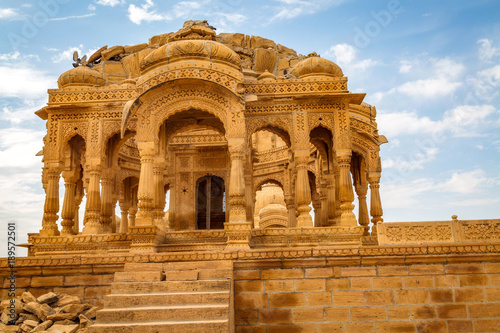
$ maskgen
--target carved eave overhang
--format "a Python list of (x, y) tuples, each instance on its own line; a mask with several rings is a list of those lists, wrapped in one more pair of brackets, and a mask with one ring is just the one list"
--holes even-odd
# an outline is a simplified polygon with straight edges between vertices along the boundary
[(49, 97), (48, 106), (57, 105), (69, 105), (74, 106), (78, 104), (94, 104), (98, 103), (103, 104), (114, 104), (127, 101), (135, 98), (137, 94), (135, 88), (131, 86), (118, 86), (114, 87), (106, 87), (102, 88), (66, 90), (60, 89), (48, 89)]
[(347, 77), (338, 77), (334, 78), (312, 78), (294, 79), (276, 78), (275, 80), (255, 81), (245, 81), (245, 95), (270, 96), (278, 95), (285, 96), (291, 96), (303, 94), (310, 95), (329, 93), (348, 93), (347, 86)]
[(303, 94), (292, 96), (274, 95), (276, 96), (258, 96), (252, 100), (247, 99), (245, 106), (245, 113), (247, 116), (258, 115), (285, 114), (294, 112), (297, 108), (310, 113), (326, 113), (333, 112), (337, 110), (347, 109), (349, 104), (361, 104), (366, 94), (362, 93), (348, 93), (321, 94), (311, 95)]

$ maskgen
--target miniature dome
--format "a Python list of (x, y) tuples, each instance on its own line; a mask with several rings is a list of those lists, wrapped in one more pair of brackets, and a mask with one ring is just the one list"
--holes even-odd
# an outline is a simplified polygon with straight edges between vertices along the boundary
[(295, 65), (291, 70), (290, 74), (291, 74), (299, 78), (311, 76), (319, 76), (338, 77), (342, 77), (343, 73), (340, 67), (331, 61), (317, 56), (313, 56), (303, 60)]
[(61, 88), (69, 86), (104, 86), (106, 82), (106, 78), (102, 73), (87, 66), (79, 66), (63, 73), (58, 79), (58, 87)]
[(169, 63), (181, 58), (185, 58), (192, 57), (223, 61), (239, 68), (241, 64), (241, 59), (237, 54), (228, 47), (218, 42), (210, 40), (178, 40), (164, 45), (152, 52), (141, 61), (141, 70), (143, 70), (158, 63), (166, 61)]
[(261, 220), (261, 223), (269, 218), (278, 218), (283, 217), (286, 221), (288, 218), (288, 213), (286, 207), (280, 204), (276, 203), (271, 203), (261, 209), (259, 213), (259, 216)]

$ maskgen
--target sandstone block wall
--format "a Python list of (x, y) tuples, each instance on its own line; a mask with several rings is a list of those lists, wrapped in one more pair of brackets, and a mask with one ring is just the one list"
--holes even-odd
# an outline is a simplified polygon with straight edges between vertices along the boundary
[[(61, 293), (78, 296), (85, 302), (98, 306), (102, 306), (104, 296), (110, 293), (115, 271), (123, 271), (123, 264), (109, 265), (88, 265), (66, 266), (43, 265), (29, 267), (16, 267), (16, 295), (20, 295), (27, 290), (37, 297), (51, 291), (57, 293)], [(0, 299), (8, 299), (10, 280), (9, 281), (10, 270), (2, 269), (0, 272), (0, 278), (2, 282), (2, 288), (0, 292)]]
[(309, 260), (305, 259), (246, 263), (235, 263), (235, 316), (236, 332), (323, 332), (327, 333), (348, 332), (498, 332), (500, 328), (500, 263), (482, 263), (401, 264), (397, 265), (347, 266), (331, 262), (327, 259)]

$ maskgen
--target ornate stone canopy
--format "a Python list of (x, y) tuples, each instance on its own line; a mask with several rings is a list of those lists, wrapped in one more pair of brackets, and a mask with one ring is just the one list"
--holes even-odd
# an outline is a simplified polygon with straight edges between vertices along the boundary
[[(255, 229), (278, 228), (281, 235), (290, 236), (299, 228), (310, 228), (323, 235), (315, 244), (375, 242), (376, 225), (382, 222), (382, 207), (379, 192), (381, 169), (379, 154), (381, 144), (388, 141), (377, 132), (376, 108), (363, 102), (365, 94), (349, 92), (346, 78), (338, 65), (313, 53), (308, 56), (299, 55), (293, 50), (265, 38), (235, 33), (217, 33), (204, 21), (187, 21), (179, 31), (151, 37), (148, 43), (129, 46), (102, 47), (86, 61), (80, 62), (59, 77), (59, 89), (49, 90), (48, 105), (36, 113), (47, 122), (47, 134), (44, 140), (42, 180), (46, 195), (42, 230), (31, 236), (32, 254), (71, 252), (71, 244), (88, 244), (73, 247), (91, 249), (90, 243), (98, 236), (106, 243), (106, 251), (177, 250), (267, 246), (275, 241), (271, 233), (255, 233)], [(284, 203), (269, 202), (264, 206), (265, 196), (256, 197), (256, 193), (267, 184), (276, 184)], [(295, 245), (311, 244), (310, 231), (294, 238)], [(260, 207), (264, 224), (255, 223), (256, 206)], [(64, 198), (59, 198), (59, 177), (65, 180)], [(78, 217), (78, 209), (85, 201), (85, 215)], [(371, 192), (370, 211), (365, 199), (369, 188)], [(166, 213), (167, 193), (170, 208)], [(119, 207), (121, 217), (114, 216)]]

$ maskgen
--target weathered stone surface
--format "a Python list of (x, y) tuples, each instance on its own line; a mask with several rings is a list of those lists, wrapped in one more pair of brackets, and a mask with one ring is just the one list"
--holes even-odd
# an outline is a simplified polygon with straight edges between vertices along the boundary
[(49, 293), (42, 295), (36, 299), (41, 304), (45, 303), (47, 304), (51, 304), (57, 301), (60, 298), (53, 292), (49, 292)]
[(252, 49), (263, 48), (271, 48), (275, 49), (276, 47), (276, 43), (273, 41), (272, 40), (257, 36), (251, 36), (250, 46)]
[(12, 322), (14, 322), (15, 323), (18, 317), (18, 315), (14, 313), (11, 317), (11, 315), (9, 312), (5, 311), (1, 314), (0, 318), (0, 322), (4, 324), (8, 324)]
[(0, 311), (4, 311), (11, 308), (11, 304), (14, 304), (15, 313), (18, 314), (22, 312), (24, 304), (20, 298), (14, 298), (16, 299), (8, 300), (10, 299), (4, 300), (0, 303)]
[(24, 303), (37, 302), (37, 298), (33, 296), (30, 292), (24, 292), (21, 296), (21, 298)]
[(86, 317), (85, 315), (81, 314), (78, 316), (80, 324), (80, 328), (85, 328), (93, 324), (93, 321)]
[(83, 313), (87, 318), (91, 319), (95, 319), (96, 317), (97, 311), (99, 308), (100, 307), (94, 306), (92, 307)]
[(83, 312), (86, 307), (86, 305), (84, 304), (69, 304), (60, 308), (61, 312), (68, 313), (77, 314)]
[(102, 51), (101, 54), (102, 58), (105, 60), (107, 60), (113, 57), (124, 53), (125, 51), (123, 47), (121, 46), (112, 46), (114, 47), (107, 48), (107, 49)]
[(79, 297), (75, 296), (66, 295), (59, 299), (55, 304), (55, 306), (60, 307), (62, 307), (69, 304), (79, 304), (81, 303), (81, 299)]
[(20, 326), (14, 325), (6, 325), (2, 323), (0, 323), (0, 332), (5, 333), (18, 333), (19, 327)]
[(130, 45), (124, 46), (124, 52), (127, 54), (135, 53), (147, 48), (149, 44), (145, 43), (140, 43), (142, 44)]
[[(42, 305), (37, 302), (30, 302), (25, 305), (23, 309), (25, 311), (33, 314), (43, 321), (47, 319), (46, 312), (47, 314), (47, 309), (42, 309)], [(47, 306), (49, 305), (43, 304)]]
[(73, 333), (77, 331), (79, 327), (79, 325), (58, 325), (54, 324), (54, 325), (50, 327), (47, 331), (47, 333)]
[(74, 320), (79, 315), (76, 313), (71, 313), (55, 312), (55, 313), (48, 316), (47, 315), (47, 319), (51, 320), (54, 322), (60, 321), (68, 319), (69, 320)]
[(53, 325), (53, 321), (49, 320), (43, 322), (39, 324), (38, 324), (32, 332), (40, 332), (45, 331), (50, 327)]
[(40, 320), (36, 315), (29, 313), (21, 313), (19, 316), (19, 317), (16, 322), (16, 325), (18, 325), (25, 321), (25, 320), (29, 320), (40, 321)]

